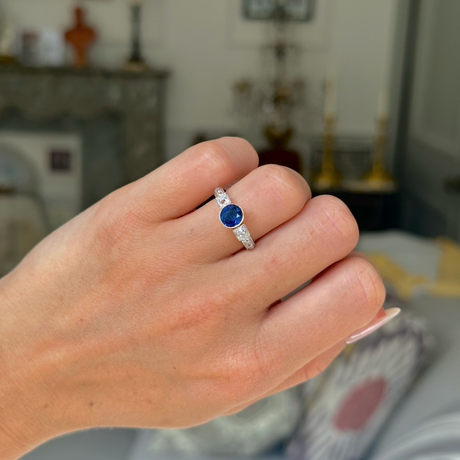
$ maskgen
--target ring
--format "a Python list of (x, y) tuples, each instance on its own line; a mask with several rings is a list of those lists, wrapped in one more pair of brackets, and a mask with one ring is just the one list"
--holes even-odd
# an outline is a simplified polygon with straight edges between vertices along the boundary
[(255, 248), (255, 244), (247, 228), (243, 223), (244, 217), (244, 213), (241, 207), (232, 203), (229, 197), (222, 188), (216, 188), (214, 194), (220, 210), (220, 220), (223, 226), (231, 229), (239, 241), (244, 245), (247, 250), (251, 250)]

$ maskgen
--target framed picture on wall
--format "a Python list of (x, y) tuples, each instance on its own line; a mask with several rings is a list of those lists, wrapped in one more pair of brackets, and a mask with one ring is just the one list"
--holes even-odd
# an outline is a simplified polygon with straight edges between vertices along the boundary
[(315, 0), (242, 0), (243, 4), (243, 16), (249, 20), (266, 20), (273, 19), (280, 11), (287, 16), (289, 20), (306, 22), (311, 21), (314, 15), (314, 6)]

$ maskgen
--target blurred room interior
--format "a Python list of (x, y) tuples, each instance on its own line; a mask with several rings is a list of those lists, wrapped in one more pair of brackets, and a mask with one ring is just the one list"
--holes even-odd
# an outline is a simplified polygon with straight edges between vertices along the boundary
[(428, 452), (443, 438), (407, 445), (397, 440), (427, 420), (460, 405), (460, 52), (460, 1), (451, 0), (0, 0), (0, 277), (6, 274), (46, 235), (117, 188), (139, 178), (197, 142), (227, 135), (244, 137), (256, 147), (262, 163), (280, 163), (296, 169), (308, 180), (315, 195), (327, 193), (340, 197), (353, 211), (361, 230), (359, 249), (367, 253), (378, 267), (388, 287), (387, 304), (404, 308), (400, 319), (372, 337), (349, 347), (323, 375), (297, 388), (271, 397), (238, 414), (189, 430), (92, 430), (53, 440), (24, 457), (29, 460), (66, 460), (81, 459), (144, 460), (181, 457), (185, 452), (197, 458), (238, 458), (255, 457), (315, 460), (401, 459)]

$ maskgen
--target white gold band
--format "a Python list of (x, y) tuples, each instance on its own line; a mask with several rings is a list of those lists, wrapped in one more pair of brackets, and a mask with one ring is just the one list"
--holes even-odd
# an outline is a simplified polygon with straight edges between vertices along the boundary
[[(234, 233), (237, 238), (244, 246), (247, 250), (251, 250), (255, 248), (255, 244), (246, 226), (242, 223), (236, 227), (232, 229)], [(218, 205), (221, 211), (226, 207), (232, 203), (229, 197), (226, 193), (223, 188), (216, 188), (214, 194)]]

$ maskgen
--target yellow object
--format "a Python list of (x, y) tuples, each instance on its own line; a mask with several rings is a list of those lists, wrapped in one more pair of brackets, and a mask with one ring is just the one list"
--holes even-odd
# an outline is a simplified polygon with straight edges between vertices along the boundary
[(427, 286), (430, 282), (429, 278), (420, 274), (414, 274), (407, 271), (399, 264), (384, 253), (368, 253), (368, 255), (380, 273), (383, 279), (391, 283), (396, 290), (403, 298), (407, 299), (411, 297), (416, 289), (422, 287)]
[(322, 160), (321, 171), (313, 176), (313, 184), (316, 189), (326, 189), (333, 188), (340, 185), (341, 177), (336, 170), (334, 160), (335, 138), (335, 118), (332, 116), (327, 116), (324, 121), (323, 153)]
[(453, 241), (447, 238), (438, 238), (437, 241), (441, 248), (442, 252), (438, 263), (437, 276), (435, 281), (430, 289), (430, 293), (434, 295), (446, 297), (460, 297), (460, 246)]
[(369, 253), (368, 255), (380, 273), (383, 279), (391, 283), (396, 290), (403, 298), (408, 299), (420, 288), (424, 288), (428, 294), (440, 297), (449, 297), (460, 298), (460, 246), (455, 242), (447, 238), (439, 237), (437, 242), (441, 249), (441, 254), (438, 263), (436, 279), (431, 279), (424, 275), (407, 271), (404, 267), (399, 264), (386, 254), (382, 252)]
[(384, 116), (377, 120), (377, 131), (375, 139), (374, 154), (373, 165), (371, 171), (364, 176), (363, 180), (369, 184), (373, 188), (386, 190), (395, 186), (395, 180), (386, 170), (384, 164), (384, 158), (386, 146), (387, 132), (387, 126), (388, 122), (387, 118)]

